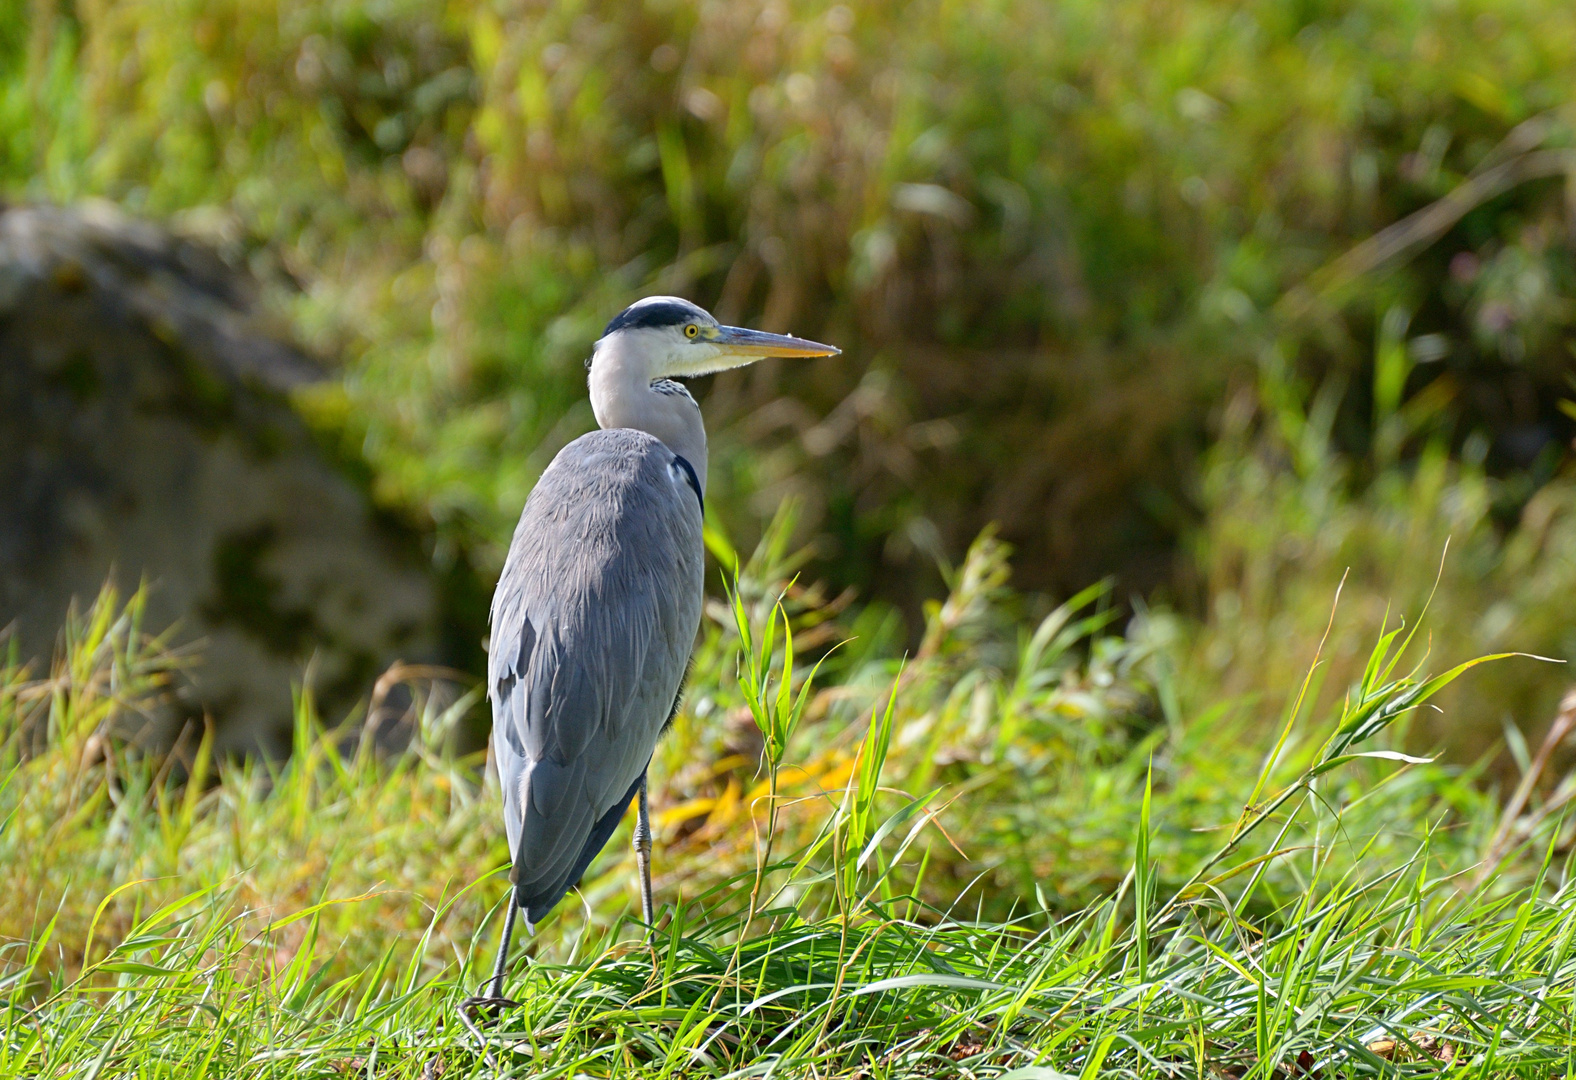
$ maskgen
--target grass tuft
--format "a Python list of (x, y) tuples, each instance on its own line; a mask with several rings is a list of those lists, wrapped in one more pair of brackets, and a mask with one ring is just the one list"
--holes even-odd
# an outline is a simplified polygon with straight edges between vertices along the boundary
[[(1324, 719), (1295, 706), (1274, 744), (1231, 748), (1231, 710), (1140, 723), (1157, 652), (1138, 632), (1110, 639), (1089, 593), (1020, 634), (1002, 615), (1003, 551), (980, 543), (908, 663), (850, 646), (827, 654), (843, 615), (781, 570), (793, 556), (769, 544), (741, 566), (729, 603), (711, 622), (673, 745), (696, 753), (742, 708), (763, 749), (731, 800), (715, 796), (701, 823), (679, 814), (687, 778), (666, 769), (658, 806), (661, 915), (651, 937), (632, 920), (627, 867), (617, 844), (516, 960), (504, 993), (521, 1004), (488, 1033), (503, 1072), (520, 1076), (1050, 1077), (1547, 1076), (1571, 1071), (1576, 897), (1565, 817), (1528, 811), (1522, 829), (1496, 829), (1496, 807), (1449, 770), (1390, 741), (1410, 716), (1478, 660), (1435, 674), (1404, 665), (1411, 634), (1384, 632), (1351, 690)], [(491, 1071), (456, 1019), (455, 1006), (484, 980), (504, 896), (496, 797), (480, 761), (456, 761), (441, 750), (473, 696), (419, 695), (410, 750), (394, 755), (320, 724), (302, 690), (294, 756), (271, 766), (212, 759), (204, 737), (158, 754), (127, 737), (177, 675), (181, 661), (140, 629), (141, 594), (123, 602), (109, 590), (70, 629), (48, 679), (8, 667), (0, 694), (0, 858), (9, 886), (0, 900), (0, 1076), (483, 1076)], [(1123, 839), (1116, 859), (1089, 833), (1059, 852), (1066, 861), (1021, 889), (1016, 861), (1039, 858), (1046, 840), (1008, 841), (1036, 812), (1053, 838), (1097, 820)], [(1478, 883), (1471, 868), (1491, 834), (1503, 871)], [(1129, 709), (1102, 728), (1095, 702)], [(1088, 800), (1081, 818), (1057, 821), (1073, 797)]]

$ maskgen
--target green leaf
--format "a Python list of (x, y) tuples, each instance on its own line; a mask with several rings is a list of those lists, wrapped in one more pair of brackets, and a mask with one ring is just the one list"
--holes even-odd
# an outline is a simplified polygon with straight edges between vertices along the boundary
[(1316, 776), (1321, 775), (1341, 765), (1358, 759), (1367, 758), (1398, 761), (1410, 764), (1429, 764), (1438, 759), (1434, 757), (1421, 757), (1409, 755), (1397, 751), (1383, 750), (1345, 754), (1320, 762), (1311, 771), (1311, 775)]

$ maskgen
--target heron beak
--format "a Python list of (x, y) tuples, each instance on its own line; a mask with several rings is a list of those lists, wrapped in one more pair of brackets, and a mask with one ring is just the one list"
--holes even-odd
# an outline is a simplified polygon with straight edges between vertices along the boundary
[(788, 357), (801, 358), (835, 356), (840, 354), (839, 348), (788, 335), (782, 335), (729, 326), (719, 326), (714, 337), (708, 337), (709, 344), (720, 347), (723, 353), (746, 359), (756, 359), (770, 357)]

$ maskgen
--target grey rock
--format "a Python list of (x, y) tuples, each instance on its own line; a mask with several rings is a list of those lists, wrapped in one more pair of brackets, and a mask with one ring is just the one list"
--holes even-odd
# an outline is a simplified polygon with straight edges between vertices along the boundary
[(293, 690), (310, 662), (324, 715), (334, 720), (367, 692), (389, 662), (442, 659), (444, 592), (413, 531), (379, 515), (362, 484), (325, 454), (288, 401), (288, 392), (324, 373), (270, 328), (259, 312), (255, 283), (203, 247), (97, 204), (67, 209), (38, 206), (0, 208), (0, 627), (10, 623), (25, 655), (46, 665), (71, 598), (87, 604), (113, 571), (123, 590), (150, 581), (149, 628), (177, 625), (176, 641), (197, 643), (200, 661), (178, 693), (166, 726), (206, 711), (216, 719), (222, 748), (279, 747), (290, 722)]

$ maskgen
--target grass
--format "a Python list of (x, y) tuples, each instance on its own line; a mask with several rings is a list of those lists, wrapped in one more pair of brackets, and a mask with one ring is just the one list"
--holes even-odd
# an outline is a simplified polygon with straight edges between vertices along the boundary
[[(1108, 908), (1061, 923), (1041, 917), (985, 925), (867, 896), (859, 919), (804, 922), (792, 907), (765, 912), (772, 926), (736, 952), (729, 944), (739, 921), (707, 917), (703, 903), (682, 906), (649, 948), (634, 940), (599, 944), (563, 963), (534, 963), (508, 989), (521, 1006), (493, 1036), (504, 1065), (516, 1075), (720, 1076), (724, 1075), (1015, 1076), (1023, 1080), (1069, 1075), (1564, 1075), (1572, 1069), (1571, 996), (1573, 914), (1568, 890), (1463, 901), (1420, 854), (1372, 883), (1334, 882), (1264, 937), (1229, 918), (1229, 906), (1199, 903), (1158, 925), (1147, 963), (1132, 934), (1115, 927)], [(48, 948), (46, 933), (12, 974), (3, 1065), (15, 1075), (262, 1076), (408, 1076), (486, 1074), (452, 1017), (458, 999), (481, 974), (457, 957), (438, 978), (422, 979), (422, 948), (335, 980), (317, 949), (318, 909), (309, 908), (259, 934), (224, 914), (223, 898), (195, 895), (143, 917), (130, 935), (75, 981), (49, 983), (30, 1011), (16, 999)], [(257, 960), (289, 935), (299, 939), (283, 958)]]
[[(1229, 710), (1099, 727), (1100, 711), (1085, 702), (1086, 741), (1043, 720), (1080, 693), (1115, 714), (1168, 696), (1138, 673), (1164, 653), (1138, 636), (1102, 637), (1103, 615), (1063, 607), (1021, 630), (1002, 611), (1002, 553), (986, 539), (961, 569), (918, 654), (902, 665), (857, 642), (823, 656), (813, 685), (798, 650), (824, 653), (841, 613), (791, 582), (784, 521), (739, 572), (735, 603), (712, 608), (688, 704), (656, 769), (660, 919), (650, 939), (634, 921), (627, 859), (618, 843), (515, 959), (506, 993), (518, 1003), (489, 1035), (500, 1069), (519, 1076), (1049, 1077), (1066, 1076), (1555, 1076), (1576, 1070), (1572, 1022), (1576, 929), (1569, 830), (1555, 803), (1533, 797), (1497, 832), (1499, 805), (1461, 773), (1395, 750), (1398, 728), (1476, 660), (1427, 676), (1413, 630), (1387, 630), (1330, 716), (1316, 715), (1317, 665), (1270, 742), (1233, 747)], [(127, 735), (185, 661), (142, 632), (139, 599), (106, 595), (67, 631), (49, 679), (7, 670), (0, 695), (5, 751), (0, 792), (0, 1001), (0, 1076), (492, 1076), (455, 1019), (455, 1005), (486, 978), (504, 891), (496, 795), (480, 762), (448, 757), (449, 730), (475, 698), (424, 690), (407, 718), (411, 747), (396, 754), (321, 723), (301, 693), (294, 757), (275, 766), (209, 760), (205, 739), (156, 755)], [(712, 756), (706, 766), (728, 778), (703, 815), (673, 755), (704, 756), (741, 707), (767, 749), (760, 774)], [(1064, 861), (1036, 867), (1047, 842), (1022, 835), (1036, 813)], [(994, 758), (970, 749), (970, 712), (983, 714)], [(1472, 869), (1492, 842), (1504, 863), (1480, 883)], [(1010, 633), (1012, 663), (993, 673), (984, 662)], [(1043, 773), (1065, 788), (1057, 798), (1023, 780)], [(1041, 756), (1012, 769), (1012, 752), (1033, 744)]]

